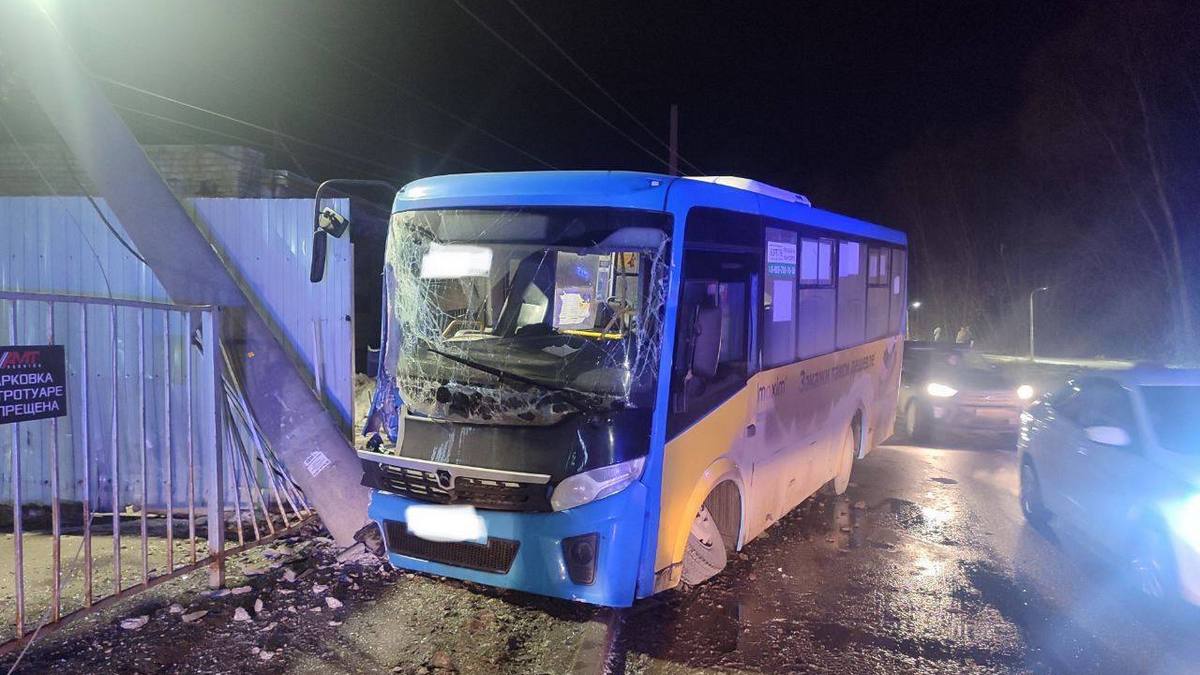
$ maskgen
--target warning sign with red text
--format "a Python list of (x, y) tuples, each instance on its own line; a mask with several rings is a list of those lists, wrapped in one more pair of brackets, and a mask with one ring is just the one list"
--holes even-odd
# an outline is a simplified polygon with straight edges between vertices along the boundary
[(67, 407), (65, 360), (64, 348), (60, 345), (19, 345), (15, 346), (0, 346), (0, 425), (65, 416)]

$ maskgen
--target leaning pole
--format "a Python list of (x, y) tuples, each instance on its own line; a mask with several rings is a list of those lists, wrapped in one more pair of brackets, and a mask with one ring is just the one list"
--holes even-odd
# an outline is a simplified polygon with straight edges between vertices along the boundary
[(38, 103), (117, 218), (174, 303), (220, 306), (224, 341), (240, 373), (250, 407), (270, 443), (340, 546), (348, 548), (369, 524), (367, 516), (368, 490), (360, 486), (361, 468), (354, 451), (342, 435), (336, 421), (319, 400), (304, 375), (253, 303), (250, 294), (234, 279), (217, 252), (157, 172), (134, 137), (72, 51), (48, 3), (31, 0), (0, 1), (0, 38)]

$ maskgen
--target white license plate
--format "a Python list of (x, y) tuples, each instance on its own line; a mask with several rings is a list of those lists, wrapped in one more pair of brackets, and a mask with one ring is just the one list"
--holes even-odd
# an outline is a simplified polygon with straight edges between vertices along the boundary
[(487, 540), (486, 522), (476, 513), (475, 507), (468, 505), (449, 505), (421, 504), (406, 506), (405, 515), (407, 530), (415, 536), (434, 542), (470, 542), (486, 544)]
[(996, 421), (1013, 422), (1018, 418), (1015, 412), (1002, 408), (980, 408), (976, 410), (976, 416), (979, 418)]

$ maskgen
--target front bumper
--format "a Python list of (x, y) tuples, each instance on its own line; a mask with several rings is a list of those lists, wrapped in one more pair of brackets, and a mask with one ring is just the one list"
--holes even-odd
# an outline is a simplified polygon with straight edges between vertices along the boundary
[(931, 402), (932, 417), (935, 425), (947, 431), (969, 434), (1015, 434), (1019, 431), (1021, 407), (964, 405), (950, 401), (946, 402)]
[[(646, 488), (636, 481), (623, 491), (592, 503), (558, 512), (518, 512), (478, 510), (489, 536), (518, 541), (519, 547), (507, 573), (492, 573), (398, 554), (388, 545), (388, 560), (396, 567), (532, 593), (614, 607), (629, 607), (634, 600), (644, 522)], [(562, 545), (563, 539), (595, 532), (599, 539), (593, 583), (585, 585), (572, 582), (568, 575)], [(427, 503), (373, 489), (368, 516), (379, 524), (382, 532), (388, 532), (384, 521), (405, 522), (407, 506)]]
[[(1173, 547), (1175, 558), (1179, 594), (1182, 599), (1192, 605), (1200, 606), (1200, 547), (1200, 542), (1195, 542), (1176, 536), (1173, 541)], [(1188, 526), (1194, 526), (1193, 522)]]

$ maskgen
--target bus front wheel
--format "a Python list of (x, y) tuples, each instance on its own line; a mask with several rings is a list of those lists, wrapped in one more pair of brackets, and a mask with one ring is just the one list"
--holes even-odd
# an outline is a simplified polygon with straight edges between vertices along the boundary
[(724, 541), (716, 522), (712, 517), (707, 507), (702, 506), (695, 517), (689, 535), (682, 566), (681, 582), (686, 586), (695, 586), (716, 575), (727, 565), (727, 553)]

